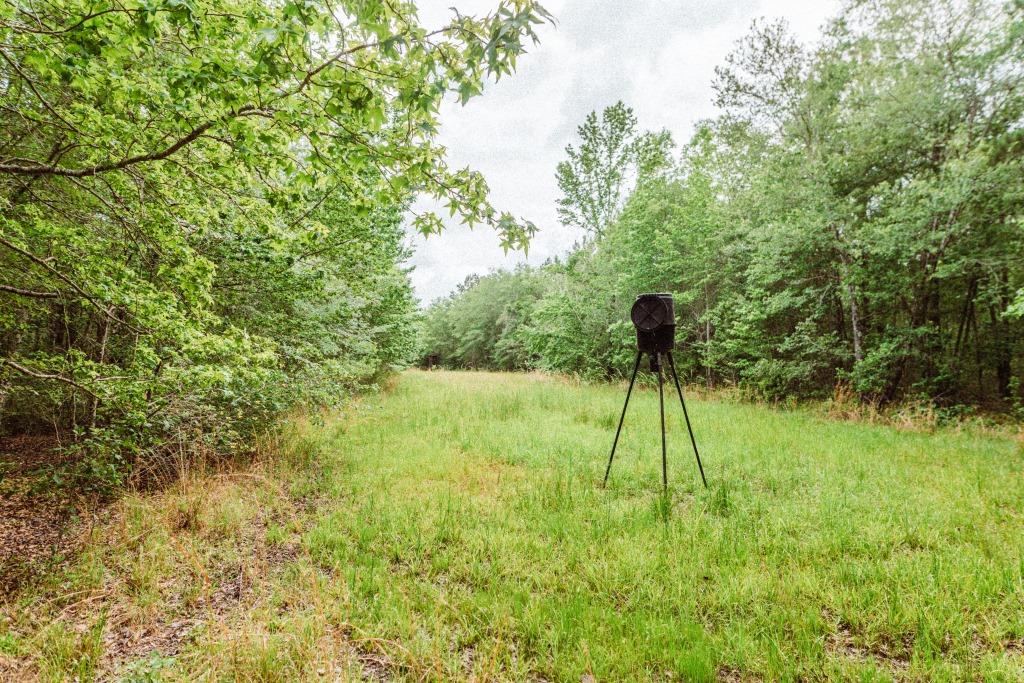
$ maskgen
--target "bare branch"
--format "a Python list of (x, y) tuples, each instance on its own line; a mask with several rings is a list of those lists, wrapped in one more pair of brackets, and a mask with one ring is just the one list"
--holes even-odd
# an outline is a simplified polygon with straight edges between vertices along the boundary
[(8, 285), (0, 284), (0, 292), (6, 292), (26, 297), (35, 298), (43, 298), (50, 299), (59, 297), (59, 293), (46, 291), (35, 291), (22, 289)]

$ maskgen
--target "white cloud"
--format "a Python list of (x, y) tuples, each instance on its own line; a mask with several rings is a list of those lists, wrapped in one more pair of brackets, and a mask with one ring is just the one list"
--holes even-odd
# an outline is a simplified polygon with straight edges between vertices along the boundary
[[(472, 230), (451, 220), (442, 236), (410, 236), (414, 248), (412, 281), (418, 296), (425, 303), (448, 293), (468, 275), (525, 262), (537, 264), (568, 251), (583, 235), (558, 223), (556, 212), (557, 189), (553, 173), (566, 145), (574, 141), (576, 128), (589, 111), (603, 108), (620, 99), (633, 108), (643, 129), (669, 128), (678, 143), (687, 141), (697, 121), (714, 115), (711, 86), (714, 71), (757, 16), (784, 17), (801, 40), (814, 41), (822, 24), (839, 9), (839, 0), (696, 0), (689, 2), (567, 0), (544, 3), (557, 18), (557, 26), (545, 26), (539, 31), (542, 42), (521, 59), (516, 74), (486, 88), (484, 95), (464, 106), (449, 102), (443, 107), (440, 140), (449, 150), (449, 161), (454, 167), (469, 166), (486, 175), (495, 207), (534, 221), (540, 229), (527, 254), (502, 252), (497, 236), (485, 226)], [(419, 13), (426, 26), (438, 26), (451, 16), (451, 0), (425, 2)], [(493, 0), (458, 1), (460, 12), (484, 14), (494, 6)]]

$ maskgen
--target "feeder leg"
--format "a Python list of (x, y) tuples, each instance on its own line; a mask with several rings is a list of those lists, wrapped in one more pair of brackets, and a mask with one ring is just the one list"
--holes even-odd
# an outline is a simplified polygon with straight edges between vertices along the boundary
[(634, 365), (628, 390), (614, 439), (602, 486), (605, 487), (607, 483), (614, 456), (631, 394), (637, 374), (642, 355), (642, 353), (638, 351)]
[(667, 465), (666, 442), (665, 417), (663, 391), (663, 378), (661, 365), (658, 361), (657, 369), (659, 396), (659, 405), (661, 429), (662, 470), (663, 478), (663, 492), (667, 493)]
[(683, 411), (685, 420), (703, 484), (707, 489), (707, 483), (693, 432), (689, 418), (677, 372), (674, 364), (674, 360), (670, 351), (668, 355), (669, 364), (675, 383)]

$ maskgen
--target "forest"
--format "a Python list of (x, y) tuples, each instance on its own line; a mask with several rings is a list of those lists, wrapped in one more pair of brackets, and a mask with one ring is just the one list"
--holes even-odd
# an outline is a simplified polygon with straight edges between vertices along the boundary
[(625, 316), (636, 293), (665, 291), (676, 295), (678, 361), (689, 382), (739, 387), (750, 395), (771, 400), (824, 398), (840, 394), (874, 406), (923, 400), (952, 417), (980, 409), (1021, 414), (1024, 337), (1024, 6), (1019, 2), (912, 2), (851, 2), (827, 27), (814, 47), (797, 42), (783, 22), (757, 22), (715, 71), (714, 90), (719, 116), (701, 123), (692, 138), (677, 146), (667, 131), (644, 131), (630, 107), (620, 102), (587, 116), (557, 169), (560, 220), (586, 235), (570, 254), (544, 264), (472, 277), (429, 308), (422, 323), (422, 354), (448, 367), (543, 370), (603, 380), (628, 376), (634, 353), (633, 330)]

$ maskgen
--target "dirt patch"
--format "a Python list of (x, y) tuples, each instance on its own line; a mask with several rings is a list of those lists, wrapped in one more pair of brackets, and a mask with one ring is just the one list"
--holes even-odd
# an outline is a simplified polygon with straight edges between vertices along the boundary
[(108, 625), (104, 635), (104, 663), (102, 670), (115, 671), (124, 665), (149, 655), (157, 654), (162, 657), (174, 657), (195, 637), (198, 629), (206, 624), (217, 622), (243, 601), (251, 591), (251, 584), (246, 580), (243, 568), (239, 567), (236, 578), (225, 581), (207, 596), (201, 596), (181, 614), (175, 618), (168, 620), (162, 618), (150, 623), (136, 626), (125, 622)]
[[(260, 599), (260, 584), (300, 558), (304, 551), (299, 541), (302, 531), (295, 531), (282, 542), (268, 542), (267, 533), (270, 526), (297, 523), (304, 529), (311, 515), (323, 501), (318, 497), (292, 499), (288, 508), (269, 514), (260, 511), (229, 542), (245, 549), (246, 562), (214, 572), (205, 578), (215, 587), (184, 605), (179, 594), (165, 602), (163, 611), (174, 615), (140, 626), (123, 623), (117, 626), (109, 625), (105, 638), (103, 671), (122, 672), (125, 666), (148, 656), (173, 657), (182, 652), (203, 628), (220, 627), (228, 615), (253, 604)], [(177, 533), (187, 534), (195, 530), (196, 524), (186, 509), (178, 511), (178, 518), (170, 520)], [(264, 480), (250, 473), (222, 474), (212, 479), (220, 483), (229, 479), (260, 481)], [(171, 594), (180, 591), (180, 587), (168, 586), (166, 593)]]
[(46, 567), (73, 554), (78, 548), (80, 534), (76, 533), (77, 510), (66, 501), (22, 494), (14, 494), (0, 499), (0, 592), (11, 594)]
[(720, 666), (716, 672), (715, 680), (721, 683), (741, 683), (743, 680), (742, 672), (734, 667), (729, 666)]
[(154, 654), (164, 657), (173, 657), (180, 653), (204, 625), (220, 623), (230, 613), (240, 606), (255, 599), (256, 574), (263, 576), (273, 572), (299, 556), (298, 544), (289, 543), (264, 546), (261, 539), (265, 538), (266, 528), (264, 520), (257, 518), (243, 536), (242, 543), (252, 548), (255, 562), (250, 566), (240, 565), (219, 573), (217, 587), (183, 607), (179, 601), (174, 605), (176, 616), (170, 619), (159, 618), (153, 622), (139, 626), (124, 623), (108, 626), (104, 639), (104, 671), (115, 671), (136, 660)]
[[(332, 628), (328, 634), (327, 638), (339, 664), (335, 665), (334, 670), (320, 669), (318, 674), (332, 680), (351, 680), (353, 675), (359, 680), (381, 682), (396, 680), (399, 676), (400, 667), (390, 653), (394, 646), (401, 647), (385, 639), (361, 637), (355, 628), (347, 624)], [(349, 663), (348, 667), (340, 662)]]
[(89, 518), (100, 508), (99, 502), (90, 502), (51, 486), (46, 494), (36, 490), (44, 479), (67, 462), (58, 449), (58, 441), (52, 436), (20, 436), (0, 439), (0, 593), (11, 595), (23, 585), (57, 562), (65, 561), (80, 549), (83, 532), (82, 520)]
[(67, 462), (67, 457), (59, 451), (59, 441), (55, 436), (35, 435), (20, 435), (8, 437), (0, 437), (0, 472), (11, 478), (25, 478), (43, 471), (56, 469)]
[(190, 639), (196, 628), (205, 622), (200, 618), (193, 617), (177, 619), (169, 623), (155, 623), (137, 629), (124, 625), (108, 630), (103, 637), (104, 650), (110, 660), (107, 664), (130, 662), (151, 653), (158, 653), (163, 656), (170, 657), (177, 655)]
[(395, 670), (394, 666), (388, 657), (375, 653), (357, 649), (356, 658), (359, 664), (362, 674), (362, 679), (370, 681), (386, 681), (393, 680), (395, 676)]
[(753, 674), (743, 672), (741, 669), (728, 665), (723, 665), (717, 668), (715, 680), (721, 683), (744, 683), (759, 682), (763, 680), (762, 678)]
[[(170, 492), (143, 507), (148, 517), (170, 535), (169, 546), (180, 550), (181, 570), (160, 569), (159, 584), (146, 587), (158, 602), (151, 610), (123, 597), (133, 591), (134, 565), (107, 564), (100, 582), (79, 592), (40, 598), (37, 621), (16, 626), (29, 636), (40, 623), (60, 623), (74, 643), (95, 633), (96, 679), (106, 681), (176, 666), (173, 661), (199, 640), (231, 638), (234, 619), (266, 599), (265, 584), (303, 558), (302, 534), (324, 502), (318, 496), (286, 497), (280, 506), (259, 509), (250, 517), (251, 502), (238, 507), (247, 518), (225, 532), (211, 526), (204, 511), (211, 500), (218, 500), (220, 488), (239, 485), (244, 489), (277, 484), (256, 471), (216, 473), (195, 482), (202, 494)], [(44, 444), (24, 441), (12, 447), (5, 444), (7, 461), (19, 463), (4, 470), (20, 479), (17, 496), (3, 495), (0, 506), (1, 559), (16, 555), (40, 557), (45, 565), (24, 562), (22, 574), (28, 577), (54, 575), (53, 557), (65, 556), (73, 561), (84, 540), (109, 547), (112, 558), (131, 555), (139, 530), (127, 522), (138, 509), (115, 502), (105, 509), (96, 533), (89, 533), (98, 518), (75, 503), (32, 495), (23, 478), (38, 477), (41, 470), (60, 462), (43, 453), (23, 460), (18, 453), (32, 447), (45, 450)], [(411, 658), (401, 644), (354, 631), (332, 632), (323, 650), (341, 656), (326, 665), (323, 673), (327, 678), (378, 681), (393, 680)], [(43, 675), (37, 651), (0, 652), (0, 680), (33, 680)], [(0, 611), (0, 620), (10, 617)]]
[[(126, 591), (124, 584), (126, 577), (117, 571), (109, 572), (102, 587), (96, 587), (83, 596), (77, 596), (55, 615), (47, 614), (47, 620), (64, 622), (73, 632), (82, 633), (91, 628), (99, 613), (103, 613), (101, 657), (98, 668), (98, 680), (114, 680), (138, 666), (155, 666), (181, 653), (205, 629), (219, 629), (230, 614), (258, 599), (260, 581), (299, 557), (302, 551), (295, 534), (279, 543), (267, 543), (267, 530), (272, 521), (263, 514), (259, 514), (226, 542), (244, 549), (245, 561), (226, 566), (189, 566), (179, 575), (168, 575), (158, 591), (161, 595), (159, 612), (151, 617), (141, 619), (138, 611), (120, 598)], [(0, 656), (0, 680), (31, 680), (36, 665), (30, 652), (26, 658)], [(190, 520), (188, 507), (168, 512), (166, 522), (180, 542), (180, 548), (190, 548), (196, 520)], [(76, 527), (73, 521), (62, 526), (52, 523), (53, 530), (63, 528), (67, 546), (77, 550), (87, 531), (80, 522)], [(104, 517), (103, 527), (120, 528), (117, 516), (125, 514), (123, 507), (114, 503)], [(36, 575), (60, 570), (51, 565), (32, 568)], [(114, 533), (105, 541), (113, 547), (120, 547), (122, 540)], [(18, 534), (27, 539), (26, 524), (20, 523)], [(187, 597), (190, 588), (200, 588), (201, 594)], [(187, 577), (193, 570), (197, 573), (193, 580)], [(30, 499), (34, 506), (40, 499)]]
[(833, 626), (831, 633), (826, 637), (825, 650), (837, 657), (862, 662), (871, 661), (889, 670), (898, 678), (908, 670), (910, 665), (909, 653), (912, 644), (906, 636), (902, 642), (894, 643), (883, 642), (867, 644), (859, 644), (849, 624), (825, 608), (822, 613), (825, 620)]
[(6, 656), (0, 652), (0, 680), (5, 681), (29, 681), (34, 680), (31, 673), (25, 669), (19, 661), (12, 657)]

